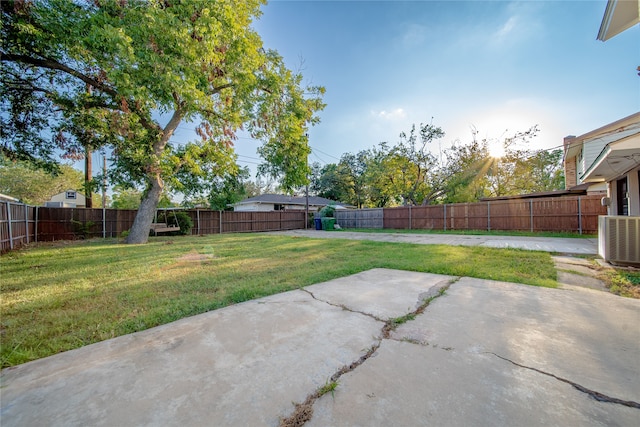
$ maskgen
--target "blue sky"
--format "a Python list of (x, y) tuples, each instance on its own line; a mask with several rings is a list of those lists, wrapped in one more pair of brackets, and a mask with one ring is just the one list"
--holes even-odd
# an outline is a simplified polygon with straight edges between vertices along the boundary
[[(308, 160), (324, 163), (337, 162), (341, 154), (370, 148), (382, 141), (396, 143), (401, 130), (408, 131), (413, 123), (430, 123), (442, 127), (447, 136), (433, 146), (434, 152), (446, 148), (455, 140), (471, 141), (471, 125), (477, 129), (481, 138), (500, 138), (537, 124), (541, 131), (529, 148), (544, 149), (561, 145), (564, 136), (582, 134), (640, 110), (640, 77), (635, 69), (640, 63), (640, 30), (637, 26), (603, 43), (596, 38), (607, 1), (392, 1), (272, 1), (263, 8), (263, 15), (254, 25), (267, 47), (278, 50), (292, 70), (301, 69), (307, 83), (326, 87), (326, 109), (320, 113), (321, 122), (310, 130), (310, 143), (314, 150)], [(236, 144), (241, 164), (255, 168), (257, 143), (243, 136)], [(173, 140), (184, 138), (192, 124), (184, 124)]]

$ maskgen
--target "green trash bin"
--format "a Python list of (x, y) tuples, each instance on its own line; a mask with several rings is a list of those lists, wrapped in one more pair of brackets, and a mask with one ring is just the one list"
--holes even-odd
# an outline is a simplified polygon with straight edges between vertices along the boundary
[(329, 231), (331, 230), (335, 230), (335, 225), (336, 221), (335, 218), (328, 217), (325, 217), (321, 218), (322, 225), (322, 229), (325, 230)]

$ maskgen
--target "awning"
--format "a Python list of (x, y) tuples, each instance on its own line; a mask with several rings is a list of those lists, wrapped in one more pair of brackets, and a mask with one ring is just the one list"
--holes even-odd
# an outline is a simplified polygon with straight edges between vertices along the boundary
[(640, 22), (640, 0), (608, 0), (603, 19), (598, 33), (597, 40), (605, 41), (630, 28)]
[(625, 174), (640, 164), (640, 132), (636, 132), (609, 144), (605, 147), (598, 157), (591, 166), (585, 173), (582, 179), (583, 182), (598, 182), (611, 181)]

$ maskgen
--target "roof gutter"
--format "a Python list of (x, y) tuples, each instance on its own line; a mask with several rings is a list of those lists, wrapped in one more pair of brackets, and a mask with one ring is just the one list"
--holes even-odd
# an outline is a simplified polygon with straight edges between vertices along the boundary
[(640, 2), (637, 0), (608, 0), (602, 22), (598, 33), (597, 40), (606, 41), (632, 27), (638, 23), (640, 19)]

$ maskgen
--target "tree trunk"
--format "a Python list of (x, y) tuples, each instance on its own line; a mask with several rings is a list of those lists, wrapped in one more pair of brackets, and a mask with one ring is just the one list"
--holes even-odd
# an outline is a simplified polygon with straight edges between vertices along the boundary
[(159, 174), (156, 174), (151, 181), (151, 186), (146, 193), (142, 200), (133, 224), (125, 241), (128, 244), (142, 244), (147, 243), (149, 235), (150, 228), (153, 221), (163, 188), (163, 182)]
[[(150, 170), (153, 171), (148, 173), (150, 185), (143, 198), (129, 233), (125, 241), (128, 244), (145, 244), (148, 240), (150, 229), (163, 190), (164, 184), (160, 172), (160, 160), (163, 152), (169, 140), (182, 119), (184, 112), (179, 104), (178, 107), (161, 133), (161, 138), (153, 144), (154, 163)], [(176, 96), (176, 103), (178, 101)]]

